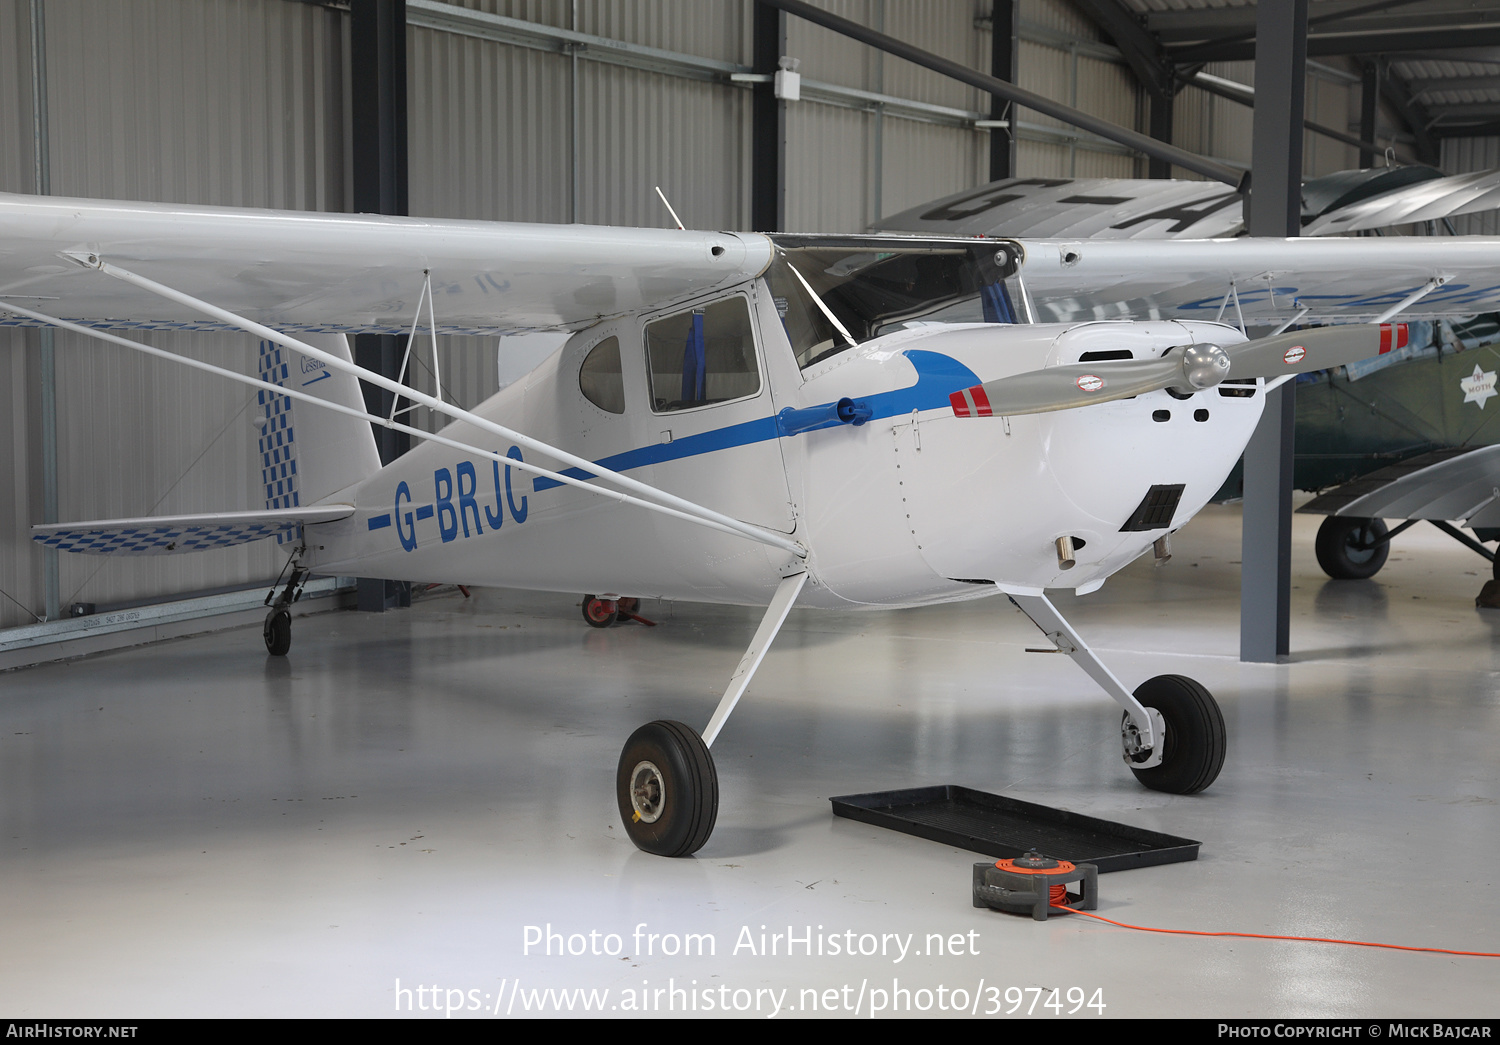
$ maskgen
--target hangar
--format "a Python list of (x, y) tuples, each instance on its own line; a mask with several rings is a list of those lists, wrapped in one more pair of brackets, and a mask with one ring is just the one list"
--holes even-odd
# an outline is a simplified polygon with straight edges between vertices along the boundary
[[(1056, 597), (1128, 681), (1189, 671), (1219, 695), (1232, 737), (1224, 776), (1201, 796), (1142, 792), (1119, 763), (1116, 713), (1064, 659), (1025, 653), (1036, 633), (1005, 599), (869, 614), (794, 610), (718, 750), (725, 795), (715, 837), (690, 861), (646, 857), (626, 840), (609, 792), (622, 737), (646, 718), (705, 720), (760, 612), (687, 601), (642, 605), (659, 626), (584, 627), (573, 596), (422, 587), (427, 578), (323, 578), (306, 588), (301, 616), (291, 656), (268, 658), (256, 625), (286, 552), (273, 541), (142, 559), (54, 554), (29, 540), (32, 524), (257, 508), (265, 487), (253, 393), (19, 322), (0, 332), (9, 373), (2, 617), (8, 931), (5, 999), (15, 1016), (431, 1014), (612, 1011), (870, 1015), (877, 994), (898, 1013), (996, 1015), (1057, 990), (1055, 1015), (1489, 1016), (1484, 960), (1269, 941), (1177, 940), (1058, 918), (1042, 927), (970, 907), (968, 854), (829, 817), (830, 795), (955, 782), (1202, 840), (1200, 860), (1106, 877), (1103, 913), (1144, 924), (1495, 951), (1489, 876), (1496, 780), (1484, 750), (1494, 715), (1491, 617), (1472, 608), (1471, 561), (1441, 544), (1415, 544), (1374, 583), (1323, 581), (1289, 519), (1279, 433), (1251, 449), (1272, 481), (1182, 529), (1170, 565), (1135, 562), (1096, 594)], [(836, 12), (882, 36), (1033, 91), (1030, 107), (831, 28), (792, 4), (147, 3), (107, 8), (61, 0), (8, 0), (0, 189), (24, 194), (463, 219), (672, 227), (656, 187), (690, 228), (853, 234), (910, 207), (1000, 179), (1255, 174), (1263, 200), (1310, 177), (1391, 158), (1460, 172), (1491, 167), (1489, 12), (1483, 4), (1193, 6), (1137, 3), (861, 3)], [(525, 376), (539, 349), (455, 333), (410, 368), (412, 387), (469, 406)], [(154, 344), (253, 373), (256, 338), (183, 329), (151, 332)], [(400, 374), (403, 347), (389, 334), (360, 337), (354, 358), (383, 374)], [(1253, 49), (1278, 23), (1307, 49), (1287, 48)], [(1414, 898), (1413, 881), (1463, 905)], [(1260, 79), (1253, 111), (1233, 87)], [(1251, 120), (1280, 111), (1280, 137)], [(1453, 231), (1490, 231), (1478, 214)], [(384, 432), (383, 456), (407, 449)]]

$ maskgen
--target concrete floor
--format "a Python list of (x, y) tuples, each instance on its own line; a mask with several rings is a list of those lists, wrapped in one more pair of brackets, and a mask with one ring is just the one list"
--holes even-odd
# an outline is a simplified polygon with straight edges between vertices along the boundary
[[(1203, 840), (1199, 861), (1102, 875), (1102, 915), (1150, 926), (1333, 937), (1498, 952), (1500, 613), (1472, 607), (1488, 565), (1429, 527), (1410, 530), (1374, 582), (1327, 582), (1312, 559), (1313, 519), (1297, 519), (1292, 664), (1256, 667), (1237, 663), (1238, 513), (1214, 507), (1180, 534), (1169, 566), (1132, 565), (1097, 594), (1059, 604), (1129, 686), (1161, 672), (1193, 674), (1218, 695), (1230, 727), (1230, 755), (1217, 785), (1198, 797), (1144, 791), (1119, 763), (1116, 710), (1066, 658), (1023, 653), (1040, 636), (1005, 600), (882, 615), (795, 612), (714, 750), (724, 791), (717, 832), (695, 859), (668, 861), (636, 852), (617, 823), (612, 780), (621, 742), (639, 723), (665, 716), (702, 726), (759, 618), (756, 610), (648, 605), (662, 626), (588, 629), (570, 597), (497, 591), (442, 595), (382, 616), (333, 613), (297, 620), (290, 657), (268, 660), (256, 628), (202, 636), (0, 675), (0, 1011), (11, 1017), (296, 1016), (521, 1015), (542, 989), (596, 991), (605, 1012), (728, 1004), (758, 1015), (869, 1014), (872, 1001), (946, 1015), (1043, 1008), (1054, 987), (1063, 1015), (1104, 1016), (1495, 1016), (1500, 1010), (1495, 960), (1306, 943), (1143, 934), (1067, 916), (1040, 923), (969, 906), (970, 854), (831, 816), (828, 795), (953, 782)], [(813, 939), (813, 955), (760, 954), (761, 929)], [(713, 956), (670, 954), (688, 933), (713, 937)], [(836, 943), (885, 947), (885, 955), (830, 954)]]

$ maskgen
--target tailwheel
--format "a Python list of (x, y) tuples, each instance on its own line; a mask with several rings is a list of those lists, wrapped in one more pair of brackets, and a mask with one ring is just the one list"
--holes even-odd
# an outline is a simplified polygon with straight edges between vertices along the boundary
[[(1134, 691), (1135, 698), (1149, 711), (1154, 710), (1161, 716), (1164, 735), (1154, 740), (1161, 753), (1160, 763), (1144, 768), (1131, 764), (1132, 772), (1143, 785), (1151, 789), (1174, 794), (1190, 794), (1202, 791), (1213, 783), (1222, 769), (1227, 747), (1225, 723), (1220, 708), (1209, 691), (1194, 679), (1178, 675), (1164, 675), (1149, 679)], [(1121, 725), (1127, 752), (1127, 763), (1156, 761), (1129, 754), (1134, 728), (1127, 712)]]
[(617, 801), (626, 832), (637, 847), (656, 856), (689, 856), (705, 845), (715, 826), (718, 806), (718, 780), (711, 752), (697, 732), (677, 721), (660, 720), (642, 726), (629, 737), (622, 751), (617, 772)]
[(268, 653), (272, 656), (284, 656), (288, 653), (291, 641), (291, 626), (290, 615), (287, 610), (278, 608), (270, 611), (266, 616), (263, 627), (263, 636)]
[(585, 595), (582, 604), (582, 616), (590, 626), (597, 628), (606, 628), (612, 625), (618, 617), (619, 607), (615, 600), (603, 599), (593, 595)]

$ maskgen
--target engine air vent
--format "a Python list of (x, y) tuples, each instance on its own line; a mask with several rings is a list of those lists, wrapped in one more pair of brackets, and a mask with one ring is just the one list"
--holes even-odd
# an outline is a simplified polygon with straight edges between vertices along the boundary
[(1175, 513), (1185, 488), (1185, 484), (1152, 485), (1126, 523), (1120, 528), (1120, 532), (1138, 532), (1170, 528)]

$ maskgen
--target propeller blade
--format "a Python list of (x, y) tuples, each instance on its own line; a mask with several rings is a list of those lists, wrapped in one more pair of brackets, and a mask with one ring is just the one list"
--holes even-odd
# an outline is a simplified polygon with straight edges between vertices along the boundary
[(1213, 387), (1228, 378), (1270, 378), (1315, 371), (1351, 363), (1406, 346), (1408, 335), (1407, 324), (1351, 324), (1308, 329), (1254, 340), (1225, 349), (1208, 343), (1171, 348), (1162, 358), (1105, 361), (1060, 365), (989, 381), (949, 395), (956, 417), (974, 417), (1028, 414), (1076, 408), (1167, 389), (1188, 393)]
[(1393, 324), (1352, 324), (1320, 327), (1262, 338), (1226, 349), (1231, 362), (1228, 378), (1274, 377), (1317, 371), (1355, 362), (1404, 347), (1408, 338), (1407, 323)]
[(1163, 388), (1178, 388), (1187, 393), (1218, 384), (1227, 374), (1231, 363), (1223, 350), (1209, 343), (1172, 348), (1161, 359), (1116, 360), (1061, 365), (994, 380), (951, 394), (950, 401), (957, 417), (1018, 415), (1069, 409), (1136, 396)]

